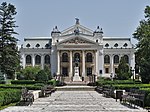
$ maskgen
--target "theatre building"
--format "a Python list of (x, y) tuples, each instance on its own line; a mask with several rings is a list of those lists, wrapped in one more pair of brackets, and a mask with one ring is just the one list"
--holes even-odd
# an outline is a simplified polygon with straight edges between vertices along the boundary
[(62, 75), (65, 79), (65, 81), (82, 81), (83, 79), (88, 82), (88, 76), (94, 75), (97, 77), (107, 77), (114, 76), (116, 72), (119, 62), (119, 61), (123, 55), (124, 56), (126, 61), (129, 65), (130, 67), (134, 68), (135, 66), (135, 54), (134, 56), (135, 49), (131, 42), (131, 39), (127, 37), (107, 37), (103, 36), (103, 32), (101, 28), (99, 28), (99, 26), (93, 31), (83, 26), (79, 23), (79, 19), (76, 19), (76, 24), (62, 31), (58, 31), (60, 30), (56, 26), (51, 33), (51, 37), (32, 37), (24, 38), (24, 42), (20, 49), (21, 58), (23, 69), (27, 66), (39, 66), (43, 69), (45, 65), (49, 66), (52, 75)]

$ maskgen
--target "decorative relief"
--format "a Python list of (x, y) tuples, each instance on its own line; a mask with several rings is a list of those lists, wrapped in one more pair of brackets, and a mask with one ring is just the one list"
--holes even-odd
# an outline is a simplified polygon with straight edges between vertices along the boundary
[(80, 40), (77, 36), (77, 38), (72, 39), (65, 42), (63, 43), (67, 44), (72, 43), (76, 44), (87, 43), (91, 43), (85, 40), (81, 39)]

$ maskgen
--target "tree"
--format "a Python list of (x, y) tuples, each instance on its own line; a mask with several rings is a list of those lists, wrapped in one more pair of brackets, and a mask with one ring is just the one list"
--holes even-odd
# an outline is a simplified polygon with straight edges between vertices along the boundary
[(41, 70), (36, 74), (35, 79), (37, 81), (44, 81), (44, 82), (48, 81), (48, 76), (45, 70)]
[(131, 77), (131, 73), (129, 67), (129, 66), (126, 62), (124, 57), (121, 57), (120, 63), (119, 63), (117, 71), (117, 79), (122, 80), (126, 80), (130, 78)]
[(17, 68), (20, 62), (18, 50), (17, 46), (17, 42), (18, 40), (13, 36), (16, 34), (17, 34), (14, 30), (17, 26), (15, 24), (16, 21), (13, 20), (15, 19), (14, 16), (15, 16), (17, 12), (16, 13), (16, 9), (14, 5), (8, 4), (5, 2), (3, 2), (0, 7), (0, 68), (2, 72), (6, 74), (12, 78), (16, 68)]
[(48, 66), (44, 66), (44, 70), (47, 75), (49, 80), (53, 79), (52, 78), (51, 72), (50, 71), (50, 67)]
[(19, 73), (17, 78), (21, 80), (35, 80), (35, 78), (39, 71), (41, 70), (40, 67), (34, 67), (28, 66), (30, 67), (26, 67), (26, 68), (21, 70), (20, 73)]
[(138, 44), (136, 45), (137, 49), (136, 54), (136, 63), (139, 65), (140, 69), (140, 75), (142, 79), (142, 82), (145, 83), (149, 83), (150, 81), (150, 6), (146, 6), (144, 13), (145, 11), (145, 19), (140, 21), (140, 25), (138, 26), (136, 30), (133, 34), (133, 37), (138, 40)]

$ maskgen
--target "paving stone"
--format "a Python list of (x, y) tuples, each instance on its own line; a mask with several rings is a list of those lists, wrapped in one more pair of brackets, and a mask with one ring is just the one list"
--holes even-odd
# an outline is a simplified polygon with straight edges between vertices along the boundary
[(32, 106), (15, 106), (9, 107), (1, 111), (2, 112), (51, 112), (55, 111), (60, 112), (64, 111), (67, 112), (147, 112), (147, 111), (139, 107), (134, 109), (127, 106), (122, 105), (119, 101), (117, 103), (115, 99), (111, 98), (106, 98), (104, 97), (100, 94), (94, 91), (57, 91), (54, 93), (49, 97), (42, 98), (36, 99)]

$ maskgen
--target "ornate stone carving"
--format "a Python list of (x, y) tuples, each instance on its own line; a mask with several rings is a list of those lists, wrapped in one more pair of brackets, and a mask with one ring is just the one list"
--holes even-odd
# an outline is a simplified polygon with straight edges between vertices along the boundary
[(77, 36), (77, 38), (72, 39), (65, 42), (63, 43), (67, 44), (71, 43), (78, 44), (87, 43), (91, 43), (85, 40), (81, 39), (80, 40)]

